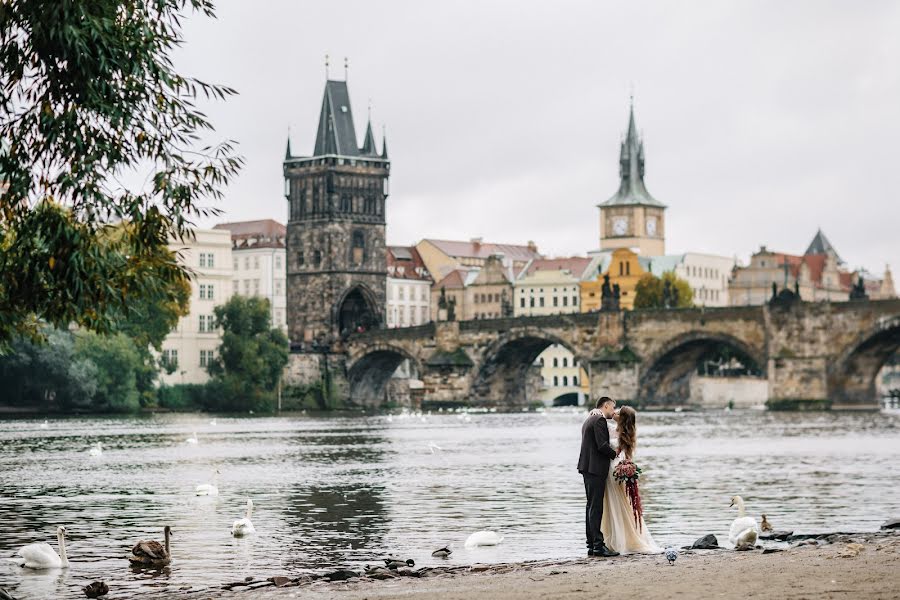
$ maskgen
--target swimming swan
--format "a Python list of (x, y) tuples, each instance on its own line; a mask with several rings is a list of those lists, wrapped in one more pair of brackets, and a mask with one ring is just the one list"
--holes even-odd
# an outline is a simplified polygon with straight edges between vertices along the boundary
[(101, 442), (97, 442), (94, 447), (89, 450), (90, 457), (98, 457), (102, 456), (102, 446)]
[(43, 569), (68, 568), (69, 564), (67, 557), (65, 546), (65, 537), (66, 531), (65, 527), (59, 526), (57, 529), (57, 535), (59, 550), (59, 554), (48, 544), (44, 542), (30, 544), (23, 547), (18, 551), (18, 555), (24, 558), (24, 567), (32, 569)]
[(247, 502), (246, 515), (245, 517), (234, 521), (231, 532), (233, 537), (241, 537), (255, 533), (255, 529), (251, 521), (251, 517), (253, 506), (252, 500), (248, 499)]
[(129, 562), (134, 566), (139, 567), (161, 567), (169, 564), (171, 560), (170, 545), (171, 528), (168, 525), (164, 527), (164, 546), (155, 540), (148, 541), (142, 540), (138, 541), (132, 549), (132, 555), (128, 557)]
[(195, 489), (195, 496), (218, 496), (219, 492), (217, 485), (216, 486), (219, 473), (217, 469), (214, 473), (213, 482), (212, 484), (206, 483), (197, 485)]
[(740, 496), (734, 496), (731, 500), (731, 507), (737, 507), (738, 511), (738, 516), (731, 525), (729, 535), (729, 540), (734, 546), (742, 545), (755, 544), (759, 529), (757, 522), (753, 517), (746, 516), (745, 507), (743, 500)]
[(504, 537), (499, 535), (493, 531), (480, 531), (470, 535), (465, 542), (465, 547), (470, 548), (480, 546), (495, 546), (499, 544), (503, 541)]

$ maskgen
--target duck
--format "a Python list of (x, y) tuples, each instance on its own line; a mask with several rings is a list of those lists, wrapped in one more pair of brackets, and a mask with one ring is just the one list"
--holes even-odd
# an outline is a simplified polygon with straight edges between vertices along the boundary
[(23, 547), (18, 551), (18, 555), (25, 559), (23, 567), (38, 570), (46, 569), (69, 568), (69, 563), (67, 557), (65, 545), (66, 528), (60, 525), (57, 529), (57, 537), (59, 550), (59, 554), (48, 544), (44, 542), (30, 544)]
[(678, 551), (673, 547), (669, 547), (665, 549), (665, 556), (667, 560), (670, 565), (674, 565), (676, 561), (678, 556)]
[(97, 442), (89, 451), (89, 455), (92, 457), (98, 457), (102, 456), (102, 442)]
[(157, 541), (153, 540), (149, 541), (142, 540), (138, 541), (132, 549), (132, 555), (127, 558), (133, 567), (160, 567), (168, 565), (171, 561), (170, 546), (171, 527), (167, 525), (164, 528), (164, 546)]
[(241, 537), (255, 533), (255, 529), (251, 521), (251, 516), (253, 507), (253, 503), (251, 499), (248, 498), (246, 508), (246, 516), (243, 518), (235, 520), (232, 527), (231, 533), (233, 537)]
[(763, 532), (773, 532), (773, 527), (767, 519), (767, 515), (763, 514), (761, 516), (760, 530)]
[(85, 594), (89, 598), (96, 598), (108, 594), (109, 588), (107, 584), (103, 581), (95, 581), (82, 588)]
[(435, 550), (432, 554), (433, 557), (440, 558), (447, 558), (452, 552), (451, 548), (452, 544), (447, 544), (439, 549)]
[(385, 558), (387, 559), (383, 559), (387, 568), (393, 570), (403, 567), (413, 567), (415, 564), (412, 559), (403, 560), (390, 558)]
[(503, 541), (504, 537), (493, 531), (486, 530), (476, 532), (470, 535), (465, 542), (465, 547), (470, 548), (480, 546), (494, 546), (498, 545)]
[(192, 445), (194, 445), (198, 444), (198, 437), (196, 431), (194, 431), (192, 437), (185, 439), (185, 443)]
[(213, 482), (212, 484), (208, 483), (198, 484), (195, 489), (195, 496), (218, 496), (219, 490), (216, 484), (219, 473), (217, 469), (214, 473)]
[(737, 507), (738, 511), (738, 517), (732, 522), (729, 533), (729, 541), (737, 547), (739, 543), (743, 545), (751, 544), (755, 544), (759, 529), (757, 522), (753, 517), (746, 516), (744, 502), (741, 496), (734, 496), (731, 500), (731, 507)]

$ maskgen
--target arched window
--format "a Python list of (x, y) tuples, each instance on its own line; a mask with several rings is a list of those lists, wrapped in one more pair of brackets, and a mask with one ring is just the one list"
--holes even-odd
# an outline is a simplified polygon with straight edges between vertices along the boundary
[(563, 357), (562, 361), (562, 365), (563, 367), (567, 367), (568, 365), (568, 359), (567, 357)]
[(554, 376), (553, 379), (553, 384), (554, 386), (558, 386), (559, 385), (559, 381), (558, 376)]
[(559, 358), (555, 357), (553, 359), (553, 367), (558, 367), (558, 359)]
[(351, 264), (356, 266), (364, 264), (365, 259), (365, 239), (362, 231), (357, 230), (352, 232), (351, 241)]
[(313, 256), (313, 262), (315, 266), (319, 266), (321, 263), (321, 251), (317, 250), (315, 250)]
[(563, 376), (563, 386), (568, 386), (568, 378), (567, 376)]
[(578, 386), (578, 376), (573, 376), (572, 381), (572, 385), (574, 386)]

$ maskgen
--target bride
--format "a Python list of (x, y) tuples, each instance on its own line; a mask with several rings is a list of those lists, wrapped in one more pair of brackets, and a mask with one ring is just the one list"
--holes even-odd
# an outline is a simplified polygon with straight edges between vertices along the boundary
[(613, 421), (608, 421), (610, 444), (618, 453), (617, 457), (611, 461), (603, 503), (603, 515), (601, 523), (601, 530), (608, 545), (621, 554), (638, 553), (658, 553), (664, 550), (655, 544), (641, 516), (637, 526), (631, 503), (626, 492), (624, 484), (617, 481), (614, 476), (615, 467), (624, 459), (633, 460), (637, 440), (636, 431), (636, 411), (627, 405), (614, 413)]

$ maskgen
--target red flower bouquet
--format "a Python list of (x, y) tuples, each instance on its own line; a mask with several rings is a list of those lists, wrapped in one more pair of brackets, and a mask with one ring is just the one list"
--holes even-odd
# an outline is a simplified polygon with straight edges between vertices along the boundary
[(639, 477), (642, 472), (641, 468), (632, 461), (626, 458), (617, 464), (613, 473), (615, 480), (624, 484), (627, 495), (631, 503), (635, 519), (635, 525), (641, 530), (642, 507), (638, 483)]

